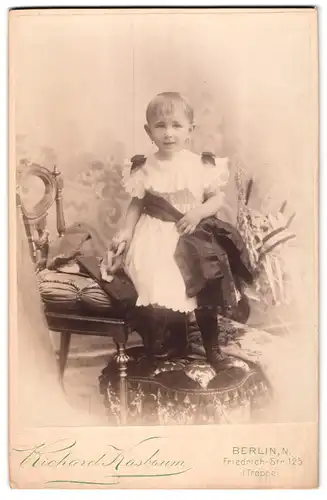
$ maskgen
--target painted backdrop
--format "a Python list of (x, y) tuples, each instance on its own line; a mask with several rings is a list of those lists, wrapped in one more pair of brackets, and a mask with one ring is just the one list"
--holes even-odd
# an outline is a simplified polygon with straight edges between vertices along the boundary
[[(316, 97), (314, 85), (316, 76), (316, 50), (308, 28), (315, 23), (315, 17), (301, 12), (290, 20), (288, 14), (266, 11), (244, 12), (236, 17), (229, 11), (217, 11), (211, 14), (197, 12), (161, 14), (154, 11), (132, 13), (94, 10), (88, 16), (59, 11), (54, 14), (47, 10), (34, 17), (23, 11), (14, 20), (13, 31), (20, 34), (10, 44), (12, 61), (11, 76), (15, 97), (13, 121), (16, 134), (16, 164), (22, 168), (26, 159), (50, 167), (55, 163), (63, 175), (65, 185), (64, 202), (67, 225), (79, 219), (95, 225), (105, 242), (111, 237), (128, 201), (120, 186), (120, 170), (124, 160), (135, 154), (147, 154), (152, 148), (143, 128), (146, 104), (158, 92), (173, 90), (186, 94), (194, 106), (197, 125), (192, 146), (193, 151), (212, 151), (218, 156), (229, 156), (231, 174), (223, 216), (235, 221), (237, 196), (234, 178), (238, 165), (242, 166), (246, 177), (255, 179), (250, 203), (262, 211), (275, 211), (287, 199), (289, 211), (295, 211), (294, 229), (297, 234), (296, 250), (289, 260), (289, 271), (295, 290), (314, 290), (314, 229), (312, 224), (314, 207), (314, 174), (316, 166)], [(312, 293), (299, 293), (299, 300), (310, 312), (314, 298)]]

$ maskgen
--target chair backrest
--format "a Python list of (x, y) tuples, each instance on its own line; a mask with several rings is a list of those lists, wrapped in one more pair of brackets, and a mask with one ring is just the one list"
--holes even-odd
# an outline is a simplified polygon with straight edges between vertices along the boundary
[[(37, 264), (41, 260), (46, 259), (49, 242), (49, 232), (47, 226), (47, 220), (48, 212), (52, 205), (55, 204), (56, 210), (56, 224), (59, 237), (63, 237), (65, 230), (65, 223), (62, 198), (63, 182), (61, 175), (55, 165), (52, 172), (46, 168), (36, 164), (32, 164), (25, 167), (17, 176), (16, 199), (17, 208), (21, 211), (32, 259)], [(44, 193), (42, 199), (35, 204), (32, 209), (28, 209), (24, 204), (24, 186), (27, 180), (33, 176), (41, 180), (44, 186)]]

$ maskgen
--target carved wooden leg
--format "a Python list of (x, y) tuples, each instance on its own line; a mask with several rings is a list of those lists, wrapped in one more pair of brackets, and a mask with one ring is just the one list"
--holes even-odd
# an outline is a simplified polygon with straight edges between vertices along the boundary
[(125, 342), (117, 342), (117, 354), (115, 358), (118, 365), (119, 375), (119, 388), (120, 402), (121, 424), (126, 426), (127, 420), (128, 411), (127, 390), (127, 363), (129, 359), (128, 355), (126, 354), (125, 347)]
[(63, 332), (61, 334), (60, 341), (59, 362), (59, 366), (60, 380), (62, 383), (63, 379), (64, 371), (66, 366), (69, 349), (70, 342), (71, 338), (71, 333)]

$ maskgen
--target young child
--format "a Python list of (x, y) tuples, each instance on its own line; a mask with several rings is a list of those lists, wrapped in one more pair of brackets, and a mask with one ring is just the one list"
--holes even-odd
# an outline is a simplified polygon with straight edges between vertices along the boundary
[[(149, 353), (155, 356), (165, 355), (164, 342), (164, 334), (167, 324), (178, 345), (183, 346), (186, 341), (186, 314), (195, 311), (196, 318), (202, 337), (207, 359), (218, 370), (224, 357), (218, 344), (217, 309), (210, 307), (198, 308), (196, 297), (187, 297), (183, 278), (173, 256), (180, 236), (193, 233), (201, 220), (216, 214), (222, 203), (222, 188), (228, 180), (227, 159), (218, 159), (215, 166), (206, 164), (201, 156), (191, 152), (188, 148), (194, 125), (193, 111), (190, 105), (178, 92), (166, 92), (156, 96), (147, 106), (145, 131), (158, 150), (148, 157), (137, 157), (124, 174), (124, 186), (132, 197), (122, 228), (113, 240), (113, 248), (124, 248), (124, 260), (125, 270), (132, 280), (138, 293), (137, 307), (140, 318), (140, 332)], [(147, 193), (159, 195), (185, 215), (176, 223), (162, 220), (144, 213), (144, 198)]]

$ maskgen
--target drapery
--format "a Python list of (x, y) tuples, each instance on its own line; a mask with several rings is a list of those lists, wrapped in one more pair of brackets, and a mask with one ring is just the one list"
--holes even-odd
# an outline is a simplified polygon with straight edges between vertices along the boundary
[(52, 346), (45, 317), (43, 313), (35, 276), (34, 269), (22, 220), (18, 211), (16, 217), (16, 228), (12, 227), (12, 256), (9, 280), (11, 290), (10, 303), (9, 363), (10, 369), (10, 412), (9, 419), (12, 424), (15, 420), (18, 425), (69, 425), (87, 421), (88, 417), (75, 410), (68, 402), (59, 381), (59, 373), (54, 350)]

